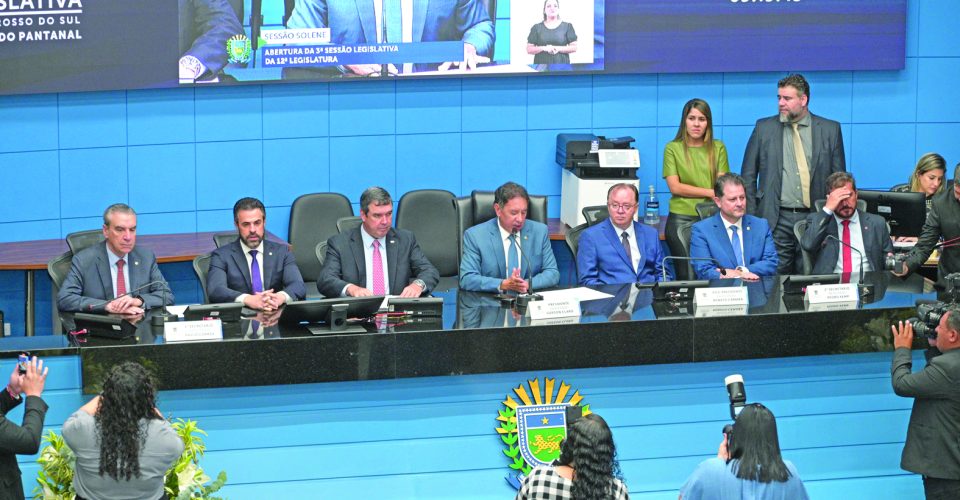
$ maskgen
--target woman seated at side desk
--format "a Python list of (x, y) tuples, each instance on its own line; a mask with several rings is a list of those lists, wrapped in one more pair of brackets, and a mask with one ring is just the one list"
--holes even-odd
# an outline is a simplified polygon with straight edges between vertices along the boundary
[[(929, 213), (933, 197), (944, 191), (944, 180), (946, 169), (946, 162), (940, 154), (930, 152), (922, 156), (918, 161), (908, 183), (893, 187), (890, 191), (901, 192), (923, 192), (926, 197), (926, 208)], [(908, 237), (899, 237), (894, 240), (900, 243), (916, 243), (918, 239), (915, 235)]]

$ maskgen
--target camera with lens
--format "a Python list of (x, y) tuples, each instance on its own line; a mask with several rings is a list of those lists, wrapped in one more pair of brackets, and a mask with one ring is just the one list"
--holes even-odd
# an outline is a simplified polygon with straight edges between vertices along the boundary
[(917, 316), (906, 320), (913, 328), (915, 334), (930, 339), (937, 339), (936, 329), (941, 319), (946, 312), (950, 304), (943, 302), (937, 302), (935, 303), (928, 303), (918, 304), (916, 308)]
[(887, 255), (884, 261), (884, 270), (891, 271), (900, 272), (909, 254), (907, 253), (892, 253), (894, 254)]
[[(726, 377), (724, 381), (726, 386), (730, 403), (730, 413), (731, 419), (735, 421), (742, 410), (746, 405), (746, 396), (744, 383), (742, 375), (738, 374), (734, 374)], [(728, 424), (723, 427), (723, 432), (727, 437), (729, 441), (733, 428), (732, 424)]]

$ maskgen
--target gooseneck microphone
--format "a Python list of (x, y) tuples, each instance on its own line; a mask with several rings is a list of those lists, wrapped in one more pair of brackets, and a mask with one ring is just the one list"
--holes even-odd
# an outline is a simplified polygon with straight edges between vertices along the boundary
[[(531, 265), (529, 259), (527, 258), (523, 249), (519, 242), (517, 231), (512, 231), (511, 236), (520, 254), (522, 260), (526, 265), (527, 274), (530, 274), (528, 289), (527, 293), (518, 295), (517, 300), (518, 307), (525, 307), (531, 301), (536, 301), (543, 300), (543, 296), (535, 293), (534, 294), (532, 282), (533, 279)], [(521, 277), (523, 278), (523, 273), (521, 273)]]
[(859, 294), (863, 297), (872, 293), (872, 286), (868, 285), (863, 282), (864, 276), (863, 265), (865, 257), (861, 251), (837, 237), (831, 234), (827, 234), (825, 238), (834, 240), (841, 244), (841, 245), (849, 248), (860, 256), (859, 275), (860, 279), (858, 285)]
[(663, 281), (668, 281), (666, 272), (668, 268), (664, 265), (668, 260), (697, 261), (706, 261), (714, 263), (722, 276), (726, 276), (726, 269), (716, 259), (709, 257), (694, 257), (672, 256), (673, 255), (664, 257), (661, 261), (662, 273)]
[[(143, 285), (116, 297), (98, 302), (87, 306), (87, 311), (93, 311), (93, 309), (113, 302), (121, 298), (134, 295), (143, 290), (158, 284), (165, 284), (165, 281), (161, 280), (156, 280)], [(163, 301), (165, 306), (165, 295), (166, 287), (164, 287), (163, 292), (164, 296)]]

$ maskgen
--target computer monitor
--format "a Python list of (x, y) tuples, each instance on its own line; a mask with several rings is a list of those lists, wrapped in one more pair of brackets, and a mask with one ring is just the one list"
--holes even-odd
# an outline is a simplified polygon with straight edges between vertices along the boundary
[(889, 224), (891, 236), (920, 236), (926, 217), (926, 198), (924, 193), (916, 192), (901, 192), (858, 190), (858, 198), (867, 204), (867, 212), (879, 215), (885, 218)]
[(235, 302), (231, 303), (205, 304), (196, 304), (188, 306), (184, 313), (185, 320), (202, 320), (206, 318), (210, 318), (219, 319), (225, 322), (236, 322), (240, 321), (243, 304)]
[(331, 331), (343, 330), (346, 326), (346, 319), (351, 318), (368, 318), (374, 316), (378, 311), (384, 299), (383, 295), (369, 297), (346, 297), (299, 301), (291, 302), (284, 307), (280, 317), (280, 322), (286, 324), (315, 323), (322, 323), (329, 327)]
[(660, 301), (665, 300), (677, 302), (678, 301), (692, 301), (694, 297), (696, 288), (706, 287), (710, 286), (710, 280), (691, 280), (689, 281), (669, 281), (657, 282), (654, 288), (654, 301)]
[(97, 337), (116, 339), (125, 339), (136, 336), (137, 326), (130, 322), (118, 316), (111, 315), (80, 313), (76, 313), (73, 317), (77, 330), (81, 330), (86, 329), (89, 335)]

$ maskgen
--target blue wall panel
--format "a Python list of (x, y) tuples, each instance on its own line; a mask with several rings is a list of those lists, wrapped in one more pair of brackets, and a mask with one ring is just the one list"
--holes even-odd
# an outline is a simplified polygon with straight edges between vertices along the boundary
[(198, 190), (197, 209), (203, 210), (232, 208), (236, 200), (245, 196), (263, 198), (263, 180), (262, 141), (253, 141), (241, 141), (198, 143), (196, 147), (196, 181)]
[(523, 130), (527, 128), (526, 112), (527, 100), (527, 78), (483, 78), (481, 79), (467, 79), (462, 81), (462, 107), (462, 128), (463, 132), (474, 131)]
[(149, 144), (192, 143), (195, 139), (195, 118), (194, 89), (189, 88), (181, 89), (164, 89), (129, 91), (127, 95), (127, 136), (129, 145)]
[(564, 76), (548, 78), (533, 78), (528, 80), (527, 99), (527, 129), (565, 129), (590, 127), (592, 119), (592, 76)]
[[(170, 144), (146, 146), (130, 146), (128, 150), (129, 182), (129, 203), (139, 214), (148, 213), (182, 211), (195, 211), (197, 207), (196, 172), (196, 146), (192, 143), (187, 144)], [(177, 192), (177, 196), (171, 196), (171, 191)]]
[(408, 191), (419, 189), (440, 189), (449, 191), (457, 195), (461, 195), (461, 133), (447, 133), (445, 134), (424, 134), (398, 135), (396, 139), (396, 153), (397, 171), (395, 200), (401, 196)]
[(54, 94), (18, 96), (8, 96), (0, 97), (0, 152), (49, 150), (56, 149), (59, 143), (58, 126), (58, 96)]
[(65, 149), (102, 147), (126, 145), (126, 92), (100, 92), (98, 93), (83, 93), (61, 94), (59, 102), (59, 147)]
[(373, 81), (371, 82), (360, 82), (350, 85), (334, 85), (330, 87), (330, 136), (355, 136), (385, 134), (393, 134), (396, 130), (396, 83), (392, 81)]
[(601, 128), (618, 127), (654, 126), (656, 121), (658, 102), (658, 94), (657, 75), (610, 75), (602, 78), (596, 77), (593, 82), (592, 109), (592, 121), (593, 127)]
[(0, 198), (4, 204), (4, 209), (0, 211), (0, 222), (9, 222), (59, 218), (60, 214), (59, 198), (60, 194), (58, 179), (59, 175), (59, 163), (57, 151), (36, 151), (34, 152), (12, 153), (0, 153), (0, 165), (3, 165), (3, 180), (0, 184)]
[(526, 183), (526, 132), (520, 131), (511, 132), (483, 132), (462, 134), (462, 192), (467, 193), (475, 189), (492, 190), (507, 181), (514, 181), (522, 184)]
[(456, 79), (447, 80), (399, 81), (396, 85), (396, 125), (398, 134), (407, 134), (439, 132), (459, 132), (461, 128), (461, 81)]
[[(196, 127), (196, 138), (197, 142), (208, 141), (221, 141), (261, 139), (263, 126), (262, 113), (263, 100), (261, 86), (241, 86), (237, 87), (197, 87), (195, 101)], [(221, 165), (230, 165), (228, 162)]]
[(128, 203), (127, 152), (125, 146), (124, 147), (102, 148), (60, 150), (60, 187), (61, 199), (60, 203), (61, 217), (76, 217), (100, 215), (108, 205), (119, 202)]
[(263, 108), (268, 111), (263, 114), (263, 139), (301, 137), (315, 137), (326, 136), (329, 131), (329, 86), (324, 84), (297, 84), (293, 85), (275, 85), (263, 87)]
[(263, 141), (263, 201), (265, 205), (288, 205), (301, 195), (311, 193), (328, 191), (330, 184), (329, 151), (329, 140), (325, 137), (307, 138), (268, 140)]

